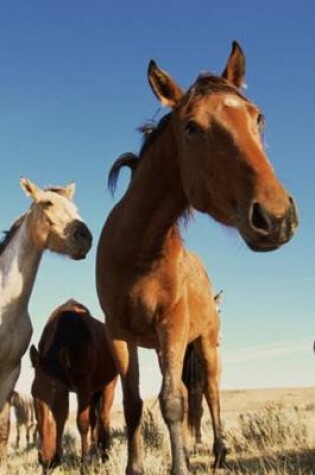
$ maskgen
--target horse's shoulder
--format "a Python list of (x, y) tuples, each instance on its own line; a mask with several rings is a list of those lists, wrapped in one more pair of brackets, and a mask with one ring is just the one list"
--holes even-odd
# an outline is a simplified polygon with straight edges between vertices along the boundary
[(185, 248), (184, 254), (184, 258), (183, 262), (187, 269), (187, 272), (192, 273), (193, 276), (200, 276), (204, 277), (207, 276), (207, 279), (208, 278), (206, 269), (202, 261), (199, 256), (195, 253), (186, 249)]

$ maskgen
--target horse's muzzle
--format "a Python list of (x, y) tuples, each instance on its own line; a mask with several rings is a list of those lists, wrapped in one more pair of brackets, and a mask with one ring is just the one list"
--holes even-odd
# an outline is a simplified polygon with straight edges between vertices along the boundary
[(292, 197), (289, 197), (289, 204), (284, 213), (280, 216), (267, 210), (263, 205), (256, 201), (252, 203), (249, 211), (248, 228), (244, 230), (240, 229), (241, 234), (250, 249), (257, 252), (267, 252), (277, 249), (289, 241), (293, 236), (298, 226), (298, 212), (294, 201)]
[(91, 233), (89, 229), (86, 224), (76, 219), (71, 225), (70, 232), (70, 245), (71, 257), (76, 260), (84, 259), (92, 246), (92, 242), (93, 238)]
[(61, 462), (60, 457), (56, 454), (52, 460), (43, 460), (43, 459), (40, 453), (39, 453), (38, 457), (38, 461), (41, 466), (42, 466), (43, 470), (43, 474), (48, 475), (50, 472), (52, 470), (61, 464)]

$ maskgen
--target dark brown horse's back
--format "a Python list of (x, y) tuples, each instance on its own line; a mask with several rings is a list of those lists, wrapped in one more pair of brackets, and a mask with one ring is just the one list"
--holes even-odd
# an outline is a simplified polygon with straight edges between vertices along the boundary
[(45, 361), (46, 370), (59, 379), (70, 388), (83, 384), (85, 380), (89, 379), (89, 384), (96, 390), (116, 375), (115, 365), (107, 341), (105, 324), (91, 316), (87, 308), (74, 300), (70, 300), (57, 308), (50, 317), (45, 327), (39, 343), (39, 351)]

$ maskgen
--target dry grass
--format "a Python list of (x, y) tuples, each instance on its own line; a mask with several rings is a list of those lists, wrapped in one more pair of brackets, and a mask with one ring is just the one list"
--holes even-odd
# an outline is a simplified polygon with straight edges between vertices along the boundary
[[(217, 472), (223, 475), (227, 474), (234, 475), (315, 475), (315, 388), (310, 388), (306, 394), (303, 390), (283, 390), (279, 392), (258, 392), (251, 391), (224, 392), (222, 397), (223, 417), (226, 441), (229, 451), (228, 459), (229, 467)], [(145, 461), (145, 475), (160, 475), (169, 474), (169, 443), (167, 431), (161, 418), (158, 405), (148, 403), (144, 415), (142, 429), (144, 439)], [(109, 459), (105, 466), (100, 466), (97, 461), (92, 462), (87, 473), (92, 474), (123, 475), (126, 462), (126, 447), (124, 427), (120, 409), (114, 418), (113, 441)], [(212, 473), (211, 466), (213, 459), (211, 452), (212, 440), (212, 426), (209, 418), (205, 415), (203, 421), (203, 438), (207, 443), (192, 449), (190, 459), (190, 472), (199, 475)], [(79, 442), (74, 422), (70, 421), (67, 426), (64, 442), (64, 464), (52, 473), (57, 474), (81, 474), (79, 456)], [(35, 447), (27, 451), (15, 451), (11, 443), (10, 450), (8, 475), (40, 475), (41, 470), (37, 463), (37, 451)], [(14, 430), (12, 433), (11, 441), (14, 437)]]

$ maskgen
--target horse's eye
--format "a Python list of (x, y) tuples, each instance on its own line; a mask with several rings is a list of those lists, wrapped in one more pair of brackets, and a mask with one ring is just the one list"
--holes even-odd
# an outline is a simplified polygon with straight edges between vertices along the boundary
[(202, 133), (203, 131), (199, 124), (198, 124), (194, 121), (191, 120), (187, 122), (184, 127), (184, 130), (187, 136), (192, 136), (199, 133)]
[(42, 206), (44, 209), (48, 209), (52, 207), (53, 205), (52, 201), (48, 200), (46, 201), (42, 201)]

